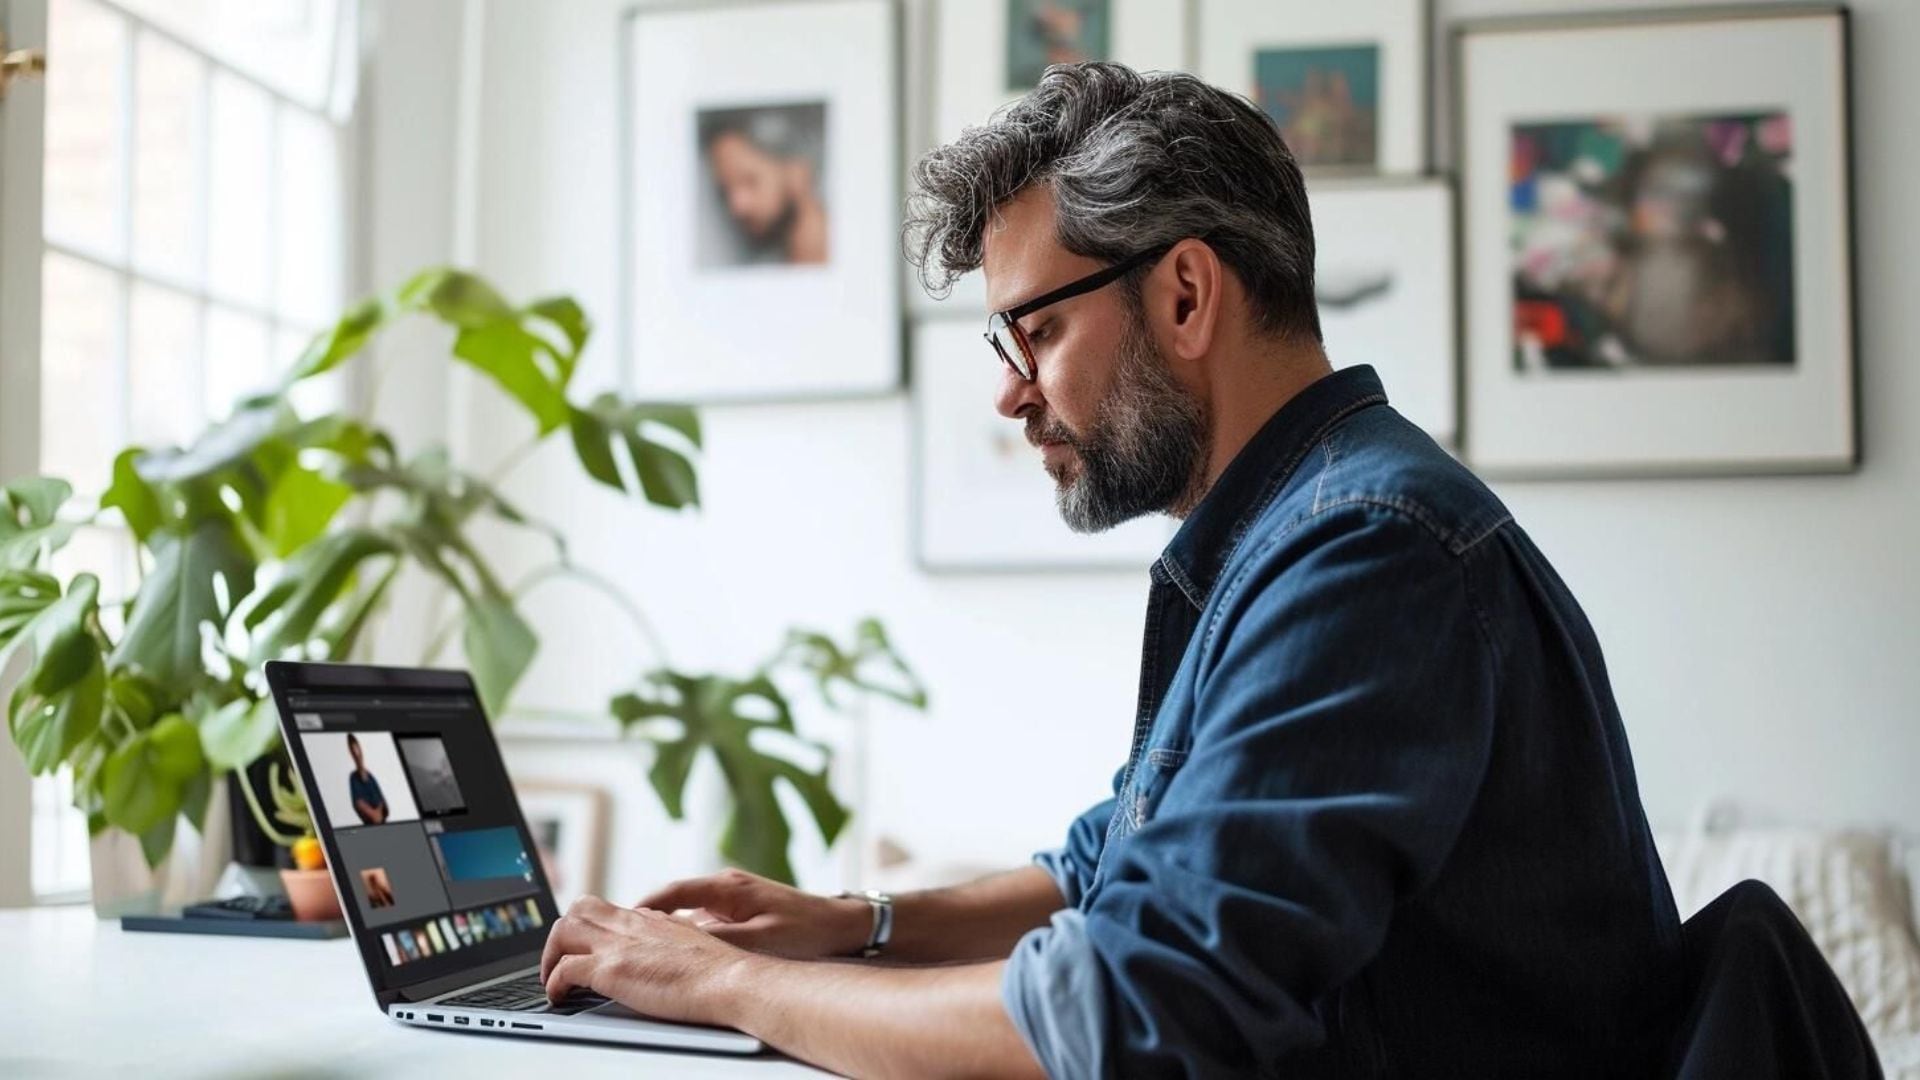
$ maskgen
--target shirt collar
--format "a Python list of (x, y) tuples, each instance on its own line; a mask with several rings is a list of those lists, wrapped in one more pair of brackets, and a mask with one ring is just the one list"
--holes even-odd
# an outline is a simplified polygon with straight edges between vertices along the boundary
[(1203, 610), (1217, 578), (1247, 531), (1304, 458), (1334, 425), (1356, 410), (1388, 400), (1374, 368), (1363, 365), (1342, 369), (1319, 379), (1284, 403), (1235, 456), (1178, 531), (1154, 565), (1154, 576), (1173, 582), (1195, 607)]

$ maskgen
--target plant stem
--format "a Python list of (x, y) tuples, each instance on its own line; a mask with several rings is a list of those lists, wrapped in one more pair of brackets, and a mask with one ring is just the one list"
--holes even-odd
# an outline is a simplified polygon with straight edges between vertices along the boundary
[(497, 486), (532, 454), (545, 439), (545, 434), (536, 433), (533, 437), (523, 442), (508, 454), (487, 474), (486, 481), (489, 486)]
[(660, 666), (669, 666), (670, 662), (664, 643), (642, 610), (612, 582), (596, 572), (569, 562), (561, 561), (533, 571), (514, 588), (511, 595), (517, 602), (537, 585), (556, 577), (572, 577), (594, 587), (626, 615)]
[(254, 791), (245, 769), (241, 768), (233, 771), (233, 775), (244, 796), (255, 822), (272, 841), (281, 846), (292, 846), (300, 837), (281, 832), (271, 824)]

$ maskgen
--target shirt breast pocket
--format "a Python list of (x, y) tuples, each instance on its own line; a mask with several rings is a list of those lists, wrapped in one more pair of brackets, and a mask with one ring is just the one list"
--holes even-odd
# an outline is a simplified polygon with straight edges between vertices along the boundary
[(1148, 749), (1136, 770), (1130, 799), (1127, 806), (1131, 829), (1136, 831), (1151, 820), (1174, 777), (1187, 760), (1187, 750), (1164, 747)]

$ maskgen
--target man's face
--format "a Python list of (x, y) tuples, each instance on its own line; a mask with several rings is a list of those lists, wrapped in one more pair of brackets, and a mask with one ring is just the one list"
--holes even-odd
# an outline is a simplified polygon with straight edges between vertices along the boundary
[[(1028, 441), (1041, 449), (1044, 467), (1056, 483), (1056, 503), (1065, 522), (1078, 532), (1099, 532), (1130, 519), (1181, 505), (1195, 485), (1205, 460), (1210, 424), (1204, 403), (1180, 385), (1153, 339), (1142, 309), (1118, 283), (1043, 309), (1020, 320), (1033, 349), (1036, 380), (1026, 381), (1004, 367), (995, 406), (1002, 415), (1024, 421)], [(1037, 186), (1008, 201), (988, 228), (983, 258), (990, 311), (1004, 310), (1103, 268), (1099, 261), (1067, 252), (1055, 238), (1053, 196)]]
[(351, 756), (357, 771), (364, 771), (363, 751), (357, 740), (349, 740), (348, 747)]
[(790, 214), (794, 199), (794, 163), (782, 161), (756, 146), (741, 133), (729, 131), (716, 136), (709, 145), (708, 153), (713, 172), (729, 214), (739, 227), (756, 241), (766, 241)]

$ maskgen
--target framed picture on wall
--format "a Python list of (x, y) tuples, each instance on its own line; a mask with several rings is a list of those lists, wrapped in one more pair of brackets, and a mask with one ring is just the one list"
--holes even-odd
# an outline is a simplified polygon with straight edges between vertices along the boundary
[(1852, 268), (1848, 30), (1844, 10), (1828, 7), (1689, 11), (1654, 16), (1485, 22), (1464, 25), (1455, 38), (1458, 161), (1461, 173), (1464, 316), (1464, 442), (1469, 460), (1489, 472), (1524, 476), (1848, 470), (1858, 463)]
[(604, 869), (607, 841), (608, 794), (605, 789), (592, 785), (540, 780), (515, 783), (516, 791), (530, 831), (543, 858), (549, 860), (547, 866), (554, 891), (561, 908), (583, 895), (602, 895), (606, 889)]
[(1316, 250), (1316, 294), (1325, 350), (1334, 367), (1368, 364), (1377, 370), (1393, 406), (1444, 445), (1456, 440), (1456, 302), (1454, 286), (1453, 191), (1447, 180), (1425, 180), (1314, 183), (1309, 193)]
[(1087, 569), (1146, 570), (1171, 538), (1175, 523), (1164, 517), (1140, 518), (1099, 534), (1075, 534), (1062, 520), (1055, 506), (1055, 485), (1043, 468), (1041, 456), (1026, 440), (1022, 423), (998, 415), (992, 402), (1002, 366), (983, 336), (985, 317), (921, 320), (914, 329), (913, 424), (915, 447), (914, 537), (918, 562), (927, 570), (974, 571)]
[(623, 350), (628, 388), (641, 396), (697, 402), (785, 400), (887, 393), (900, 384), (898, 11), (894, 0), (784, 0), (636, 6), (624, 23)]
[(1305, 172), (1322, 175), (1421, 174), (1428, 164), (1426, 94), (1429, 18), (1427, 0), (1341, 0), (1337, 3), (1278, 3), (1273, 0), (1197, 0), (1197, 74), (1211, 83), (1246, 95), (1273, 118)]
[[(1188, 24), (1186, 0), (936, 0), (932, 13), (931, 53), (933, 74), (930, 137), (933, 145), (953, 140), (967, 126), (983, 124), (996, 110), (1033, 89), (1045, 67), (1053, 63), (1111, 59), (1140, 71), (1185, 69), (1188, 63)], [(978, 270), (956, 281), (950, 296), (936, 301), (914, 287), (910, 303), (921, 311), (954, 312), (954, 317), (984, 315), (984, 286)]]

